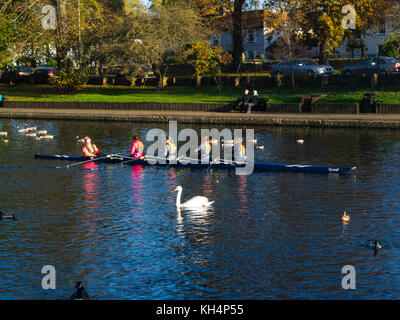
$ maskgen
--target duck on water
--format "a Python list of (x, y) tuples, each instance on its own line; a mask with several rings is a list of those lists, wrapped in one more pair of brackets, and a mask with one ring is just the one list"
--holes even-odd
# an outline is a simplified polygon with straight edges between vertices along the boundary
[(373, 250), (374, 250), (374, 256), (376, 256), (378, 252), (378, 250), (383, 248), (383, 245), (376, 240), (368, 240), (368, 247)]
[(0, 220), (5, 219), (11, 219), (15, 220), (16, 218), (14, 214), (8, 213), (3, 213), (1, 210), (0, 212)]
[(76, 290), (76, 291), (71, 295), (70, 300), (90, 300), (89, 294), (87, 292), (81, 281), (77, 281), (75, 286)]

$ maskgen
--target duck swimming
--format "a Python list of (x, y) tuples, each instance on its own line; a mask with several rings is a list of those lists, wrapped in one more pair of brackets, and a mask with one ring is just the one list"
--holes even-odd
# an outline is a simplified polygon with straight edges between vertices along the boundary
[(16, 219), (14, 214), (10, 214), (4, 213), (1, 211), (0, 212), (0, 220), (5, 219)]
[(372, 249), (376, 250), (384, 248), (383, 247), (382, 243), (381, 245), (377, 240), (369, 240), (369, 244), (368, 245), (370, 249)]
[(369, 248), (374, 250), (374, 256), (376, 256), (378, 252), (378, 250), (383, 248), (383, 245), (381, 244), (376, 240), (369, 240), (369, 245), (368, 243)]
[(89, 294), (87, 292), (81, 281), (77, 281), (75, 286), (76, 290), (76, 291), (71, 295), (70, 300), (90, 300)]
[(342, 221), (345, 222), (346, 222), (350, 221), (350, 217), (346, 212), (345, 210), (344, 213), (342, 217)]

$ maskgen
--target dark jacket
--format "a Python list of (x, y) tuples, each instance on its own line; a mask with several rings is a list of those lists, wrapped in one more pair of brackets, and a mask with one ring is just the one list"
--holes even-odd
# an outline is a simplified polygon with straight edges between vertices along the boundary
[(257, 104), (259, 100), (259, 96), (257, 95), (252, 97), (251, 98), (250, 103), (254, 104), (255, 106)]
[(249, 103), (251, 99), (250, 95), (244, 95), (241, 100), (240, 102), (244, 104)]

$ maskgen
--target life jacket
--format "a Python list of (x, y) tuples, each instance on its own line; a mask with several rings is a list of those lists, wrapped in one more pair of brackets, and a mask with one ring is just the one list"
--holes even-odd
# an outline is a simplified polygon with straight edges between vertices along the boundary
[(235, 160), (239, 161), (243, 161), (245, 160), (246, 150), (245, 145), (243, 144), (239, 144), (235, 146)]
[(144, 147), (143, 143), (139, 140), (135, 140), (132, 145), (131, 151), (131, 155), (135, 158), (138, 159), (143, 157), (144, 155)]
[(87, 144), (84, 144), (82, 148), (82, 150), (85, 156), (88, 157), (94, 157), (97, 153), (98, 155), (99, 151), (96, 145), (91, 143)]

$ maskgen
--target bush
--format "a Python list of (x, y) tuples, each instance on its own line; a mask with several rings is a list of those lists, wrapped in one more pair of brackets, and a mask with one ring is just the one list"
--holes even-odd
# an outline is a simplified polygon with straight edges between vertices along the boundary
[(399, 56), (399, 50), (400, 32), (391, 32), (388, 36), (384, 41), (382, 46), (382, 50), (385, 55), (396, 58)]
[(86, 77), (82, 71), (76, 70), (61, 70), (52, 78), (50, 80), (51, 85), (56, 88), (57, 93), (62, 94), (76, 90), (87, 81)]

